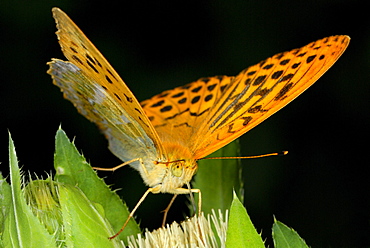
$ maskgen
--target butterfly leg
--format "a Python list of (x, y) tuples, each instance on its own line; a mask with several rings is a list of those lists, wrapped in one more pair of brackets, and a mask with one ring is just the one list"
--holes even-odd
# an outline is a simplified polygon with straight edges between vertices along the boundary
[(149, 193), (153, 192), (157, 192), (158, 190), (158, 188), (149, 188), (140, 199), (134, 208), (130, 213), (128, 217), (125, 222), (121, 228), (117, 233), (110, 237), (108, 238), (110, 239), (114, 239), (116, 237), (124, 230), (128, 223), (131, 218), (133, 218), (134, 215), (136, 211), (141, 204), (145, 199)]
[(111, 168), (106, 168), (96, 167), (92, 167), (93, 169), (101, 171), (114, 171), (124, 166), (136, 161), (141, 161), (141, 158), (137, 158), (133, 159), (129, 161), (123, 163), (115, 167)]
[(194, 193), (198, 193), (198, 215), (199, 217), (201, 213), (201, 209), (202, 201), (201, 193), (200, 189), (192, 189), (191, 191)]
[[(200, 189), (190, 189), (190, 192), (191, 196), (190, 194), (193, 203), (195, 202), (192, 194), (194, 193), (198, 193), (198, 216), (200, 216), (201, 212), (202, 200), (201, 193)], [(196, 211), (196, 209), (194, 209), (194, 214)], [(195, 205), (194, 203), (193, 207)]]
[(200, 215), (201, 211), (202, 199), (201, 194), (201, 190), (199, 189), (189, 189), (181, 188), (177, 188), (175, 192), (173, 193), (176, 194), (185, 194), (194, 193), (198, 193), (198, 215)]
[(169, 204), (166, 208), (166, 209), (163, 210), (164, 215), (162, 223), (162, 227), (164, 227), (166, 222), (168, 211), (169, 213), (169, 210), (171, 207), (177, 196), (177, 194), (175, 194), (171, 200)]

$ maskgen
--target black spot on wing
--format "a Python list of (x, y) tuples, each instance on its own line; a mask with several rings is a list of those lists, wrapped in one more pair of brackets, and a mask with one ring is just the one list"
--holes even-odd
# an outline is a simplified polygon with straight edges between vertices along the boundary
[(293, 83), (287, 83), (289, 84), (285, 85), (275, 97), (274, 99), (275, 101), (282, 100), (284, 99), (287, 92), (293, 87)]
[(265, 65), (266, 61), (267, 60), (262, 60), (264, 61), (260, 61), (258, 65), (261, 67), (263, 67)]
[(230, 133), (234, 133), (236, 132), (232, 130), (234, 125), (234, 123), (232, 123), (228, 125), (228, 131), (226, 132)]
[(280, 61), (280, 65), (284, 66), (285, 65), (289, 63), (290, 61), (290, 59), (287, 59)]
[(202, 88), (202, 86), (199, 86), (191, 90), (191, 92), (195, 93), (199, 92)]
[(266, 77), (266, 75), (262, 75), (258, 77), (257, 77), (253, 83), (253, 85), (259, 85), (263, 82), (265, 81)]
[(96, 73), (100, 73), (99, 72), (92, 63), (88, 60), (86, 60), (87, 63), (89, 67), (95, 71)]
[(209, 108), (208, 108), (203, 111), (199, 113), (195, 112), (189, 112), (191, 116), (195, 116), (198, 117), (209, 111)]
[(208, 85), (207, 88), (208, 92), (209, 91), (215, 90), (213, 89), (215, 88), (217, 84), (211, 84), (213, 85)]
[(196, 97), (192, 98), (191, 103), (194, 104), (196, 103), (200, 100), (200, 96), (194, 96)]
[(214, 97), (212, 96), (214, 95), (210, 94), (208, 95), (204, 98), (205, 102), (211, 101), (210, 100)]
[(141, 111), (137, 108), (134, 108), (135, 112), (136, 111), (141, 115), (142, 115)]
[(293, 78), (294, 74), (290, 73), (291, 74), (288, 74), (282, 77), (279, 81), (279, 83), (282, 82), (289, 80), (292, 78)]
[(164, 104), (164, 100), (161, 100), (155, 103), (150, 106), (152, 108), (162, 106)]
[(302, 49), (295, 49), (290, 52), (294, 55), (297, 55), (300, 51)]
[(249, 123), (253, 118), (250, 116), (246, 116), (248, 117), (242, 117), (243, 121), (244, 119), (243, 126), (245, 126), (249, 124)]
[(164, 119), (169, 120), (174, 118), (178, 116), (179, 115), (183, 115), (181, 114), (185, 113), (189, 111), (189, 108), (185, 109), (184, 111), (177, 113), (172, 116), (166, 118)]
[(171, 96), (173, 98), (178, 98), (184, 95), (184, 94), (183, 90), (182, 92), (180, 92), (176, 94)]
[(310, 63), (311, 62), (315, 59), (316, 55), (311, 55), (313, 56), (309, 56), (306, 61), (306, 63)]
[(121, 98), (115, 93), (114, 92), (115, 97), (120, 101), (121, 101)]
[(227, 86), (228, 85), (224, 85), (220, 87), (220, 92), (222, 93), (225, 89)]
[(220, 81), (222, 81), (223, 80), (225, 76), (216, 76), (216, 78)]
[(246, 74), (249, 76), (251, 76), (255, 74), (257, 72), (255, 71), (251, 71)]
[(132, 97), (130, 97), (125, 94), (123, 95), (126, 97), (126, 101), (130, 102), (131, 104), (133, 101)]
[(176, 125), (173, 126), (175, 127), (181, 127), (182, 126), (191, 127), (191, 125), (190, 125), (186, 122)]
[(93, 64), (96, 65), (95, 61), (89, 54), (85, 54), (86, 57), (88, 61), (89, 61)]
[(246, 111), (249, 113), (257, 113), (261, 111), (262, 105), (257, 105), (257, 106), (250, 108)]
[(291, 68), (294, 69), (296, 69), (298, 67), (300, 67), (298, 66), (302, 63), (300, 62), (296, 63), (294, 63)]
[(181, 99), (177, 102), (180, 104), (182, 104), (186, 103), (187, 98), (185, 97)]
[(70, 50), (73, 50), (71, 51), (77, 54), (78, 54), (78, 53), (77, 49), (76, 51), (71, 45)]
[(102, 68), (102, 66), (100, 62), (96, 59), (95, 60), (96, 62), (99, 67)]
[(285, 52), (281, 52), (283, 53), (276, 54), (274, 57), (274, 59), (280, 60), (285, 54)]
[(84, 65), (82, 61), (75, 55), (72, 55), (72, 59), (78, 62), (79, 64)]
[(157, 96), (160, 98), (163, 98), (168, 96), (170, 92), (168, 91), (164, 91), (166, 92), (163, 92)]
[(270, 92), (270, 90), (266, 88), (263, 88), (265, 89), (260, 89), (262, 90), (258, 91), (257, 95), (259, 95), (263, 97), (264, 96)]
[(262, 69), (263, 69), (267, 70), (272, 68), (274, 65), (275, 64), (267, 64), (269, 65), (265, 65)]
[(109, 74), (117, 81), (117, 79), (109, 69), (106, 69)]
[(172, 106), (170, 105), (168, 105), (160, 109), (161, 114), (162, 113), (167, 112), (171, 110), (172, 110)]
[(273, 79), (277, 79), (282, 75), (284, 71), (282, 70), (278, 71), (276, 71), (272, 74), (271, 78)]
[(105, 75), (106, 80), (111, 84), (113, 84), (112, 80), (110, 79), (108, 75)]

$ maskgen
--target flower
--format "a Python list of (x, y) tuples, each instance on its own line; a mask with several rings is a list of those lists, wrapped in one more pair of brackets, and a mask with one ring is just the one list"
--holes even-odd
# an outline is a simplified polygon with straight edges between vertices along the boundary
[(196, 215), (180, 223), (175, 222), (170, 225), (168, 224), (164, 227), (158, 229), (151, 232), (147, 230), (142, 234), (133, 235), (128, 237), (128, 247), (133, 248), (185, 248), (202, 248), (225, 247), (227, 226), (228, 222), (228, 210), (225, 215), (219, 209), (218, 214), (212, 209), (212, 214), (207, 215), (207, 219), (202, 212), (199, 216)]

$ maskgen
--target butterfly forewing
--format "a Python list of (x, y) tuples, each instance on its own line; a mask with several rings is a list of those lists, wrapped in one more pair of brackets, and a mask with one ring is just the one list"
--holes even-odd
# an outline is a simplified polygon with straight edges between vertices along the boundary
[[(322, 74), (328, 70), (341, 55), (349, 44), (349, 36), (334, 36), (313, 42), (302, 48), (278, 54), (242, 71), (225, 91), (209, 113), (208, 118), (197, 131), (193, 139), (195, 158), (201, 158), (222, 147), (251, 129), (282, 108), (313, 84)], [(204, 140), (195, 138), (202, 133)]]
[[(101, 128), (109, 140), (110, 148), (114, 154), (122, 159), (123, 146), (125, 148), (129, 142), (131, 147), (137, 147), (144, 149), (153, 147), (152, 151), (163, 158), (164, 151), (158, 136), (155, 130), (135, 97), (120, 77), (101, 54), (82, 32), (64, 12), (57, 8), (53, 8), (53, 15), (56, 21), (58, 30), (57, 33), (62, 50), (67, 59), (75, 65), (75, 73), (84, 78), (85, 81), (75, 79), (70, 75), (68, 82), (62, 77), (55, 83), (61, 88), (67, 98), (74, 103), (74, 104), (85, 117), (94, 122)], [(57, 68), (63, 72), (71, 68), (70, 65), (64, 64), (60, 62), (51, 62), (51, 69), (48, 73), (55, 77)], [(143, 140), (144, 144), (140, 147), (140, 142), (135, 145), (134, 143), (136, 138)], [(108, 107), (114, 110), (103, 109)], [(80, 68), (79, 72), (76, 68)]]
[(204, 157), (222, 147), (251, 129), (282, 108), (314, 83), (325, 71), (329, 69), (345, 50), (349, 42), (349, 36), (332, 36), (311, 43), (301, 48), (278, 54), (244, 70), (235, 77), (220, 76), (201, 79), (193, 83), (164, 92), (142, 103), (147, 114), (161, 137), (168, 137), (174, 141), (181, 141), (193, 152), (195, 160)]

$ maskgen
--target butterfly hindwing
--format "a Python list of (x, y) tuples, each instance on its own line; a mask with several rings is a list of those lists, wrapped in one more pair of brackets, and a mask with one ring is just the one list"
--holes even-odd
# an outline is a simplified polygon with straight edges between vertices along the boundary
[(166, 91), (147, 100), (141, 103), (143, 108), (159, 134), (162, 140), (168, 140), (171, 142), (178, 142), (186, 146), (191, 146), (190, 139), (202, 122), (207, 118), (209, 110), (212, 108), (218, 98), (219, 99), (222, 93), (233, 78), (234, 77), (219, 76), (218, 77), (202, 78), (192, 83)]

